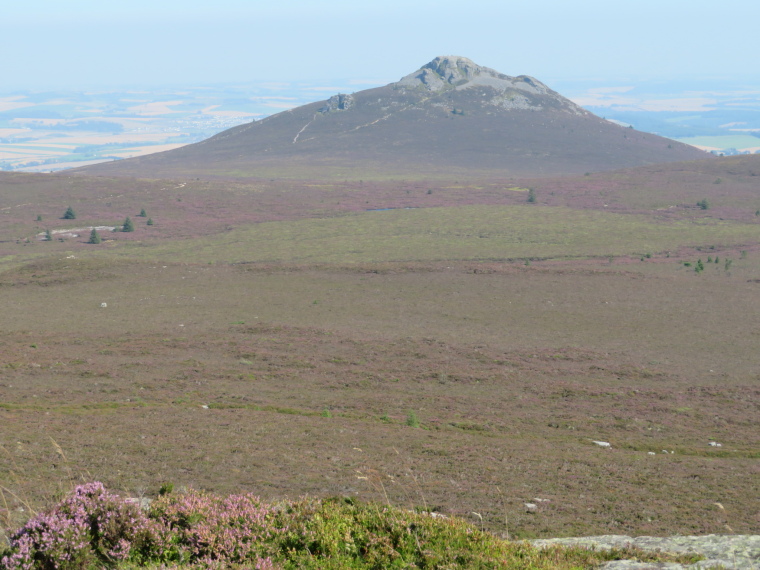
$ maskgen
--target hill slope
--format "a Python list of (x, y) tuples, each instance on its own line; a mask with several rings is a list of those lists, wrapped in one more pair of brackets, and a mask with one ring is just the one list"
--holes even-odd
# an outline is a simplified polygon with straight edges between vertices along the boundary
[(222, 132), (208, 140), (172, 151), (79, 169), (84, 173), (160, 177), (199, 175), (312, 178), (332, 177), (433, 176), (479, 173), (528, 176), (579, 173), (666, 162), (705, 158), (706, 154), (691, 147), (661, 137), (624, 128), (593, 115), (529, 76), (509, 77), (460, 57), (439, 57), (396, 83), (350, 95), (341, 94)]

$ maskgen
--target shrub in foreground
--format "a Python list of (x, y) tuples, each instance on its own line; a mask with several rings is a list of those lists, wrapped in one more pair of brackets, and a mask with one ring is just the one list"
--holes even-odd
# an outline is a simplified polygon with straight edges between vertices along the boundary
[(253, 495), (219, 496), (192, 490), (182, 493), (167, 492), (154, 501), (145, 513), (137, 505), (107, 492), (100, 482), (77, 487), (72, 496), (48, 511), (33, 517), (25, 526), (10, 535), (10, 546), (0, 553), (0, 568), (11, 570), (113, 568), (124, 570), (140, 567), (185, 568), (253, 568), (261, 570), (280, 568), (342, 569), (435, 568), (565, 569), (595, 566), (605, 560), (635, 557), (642, 561), (657, 561), (664, 557), (631, 550), (596, 552), (579, 548), (554, 547), (540, 551), (526, 543), (512, 543), (482, 531), (461, 520), (344, 499), (305, 499), (268, 505)]
[(54, 568), (84, 568), (113, 565), (128, 558), (133, 548), (138, 547), (149, 532), (147, 519), (137, 506), (107, 492), (101, 483), (95, 482), (77, 487), (72, 495), (47, 512), (38, 515), (10, 536), (10, 548), (0, 561), (0, 567), (9, 569)]
[(143, 546), (140, 558), (167, 563), (215, 562), (238, 563), (255, 562), (265, 569), (266, 556), (275, 552), (278, 536), (284, 531), (274, 523), (276, 512), (272, 506), (262, 503), (258, 497), (251, 495), (233, 495), (224, 498), (201, 491), (190, 490), (185, 493), (165, 494), (152, 503), (149, 514), (152, 523), (152, 533)]

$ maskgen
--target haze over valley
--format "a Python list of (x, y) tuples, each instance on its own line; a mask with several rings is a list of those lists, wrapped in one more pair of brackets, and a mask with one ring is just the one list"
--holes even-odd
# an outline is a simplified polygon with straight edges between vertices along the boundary
[[(340, 93), (350, 93), (382, 84), (376, 80), (344, 78), (311, 82), (255, 82), (243, 80), (236, 84), (192, 85), (174, 88), (147, 86), (118, 90), (102, 88), (82, 92), (46, 90), (42, 91), (14, 90), (0, 91), (0, 169), (8, 171), (47, 172), (162, 151), (205, 139), (223, 130)], [(566, 80), (547, 81), (550, 87), (599, 116), (639, 130), (674, 139), (717, 154), (754, 153), (760, 151), (760, 84), (737, 83), (712, 85), (705, 81), (676, 81), (606, 82), (599, 80)], [(399, 79), (389, 76), (388, 83)], [(517, 72), (530, 70), (502, 70)]]

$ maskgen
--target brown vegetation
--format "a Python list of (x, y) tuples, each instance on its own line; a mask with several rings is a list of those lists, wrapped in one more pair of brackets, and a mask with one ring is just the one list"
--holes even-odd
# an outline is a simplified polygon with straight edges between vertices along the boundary
[[(526, 203), (526, 182), (515, 179), (383, 182), (146, 180), (7, 174), (0, 177), (4, 208), (0, 217), (2, 313), (0, 317), (0, 485), (37, 506), (76, 480), (94, 478), (129, 494), (154, 493), (164, 481), (222, 492), (251, 491), (270, 498), (339, 494), (384, 500), (380, 479), (393, 504), (424, 505), (477, 520), (489, 529), (516, 537), (602, 534), (757, 533), (757, 324), (758, 250), (755, 157), (574, 177), (531, 181), (538, 203)], [(423, 207), (444, 230), (424, 248), (393, 244), (418, 237), (386, 232), (387, 259), (355, 263), (351, 246), (363, 238), (360, 210), (391, 207), (401, 229), (406, 207)], [(264, 220), (279, 231), (317, 237), (315, 224), (341, 229), (331, 248), (306, 263), (260, 257), (267, 246)], [(90, 231), (64, 241), (36, 242), (37, 233), (68, 226), (59, 217), (69, 204), (77, 211), (77, 228), (134, 218), (135, 232), (104, 234), (101, 245), (86, 244)], [(584, 248), (610, 220), (647, 234), (621, 256), (587, 255)], [(482, 257), (493, 232), (509, 233), (486, 215), (480, 228), (471, 213), (492, 208), (524, 223), (497, 257)], [(464, 257), (439, 259), (440, 248), (463, 245)], [(232, 249), (236, 263), (213, 262), (212, 255)], [(512, 252), (520, 242), (533, 253), (516, 258)], [(14, 518), (23, 505), (6, 493)], [(578, 228), (558, 223), (562, 217), (585, 222)], [(662, 250), (636, 249), (656, 238)], [(145, 207), (156, 225), (147, 226), (140, 209)], [(701, 198), (711, 201), (709, 211), (695, 207)]]

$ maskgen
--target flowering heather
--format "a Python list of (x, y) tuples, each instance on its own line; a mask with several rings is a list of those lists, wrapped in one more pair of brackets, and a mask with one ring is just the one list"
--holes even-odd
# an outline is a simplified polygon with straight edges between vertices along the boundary
[(241, 562), (257, 559), (259, 555), (266, 555), (271, 546), (274, 537), (283, 531), (270, 523), (275, 511), (272, 506), (263, 504), (258, 497), (251, 495), (234, 495), (224, 498), (200, 491), (189, 490), (185, 493), (165, 495), (151, 504), (150, 517), (153, 522), (152, 556), (167, 562), (194, 560)]
[(274, 510), (251, 495), (235, 495), (224, 498), (193, 490), (163, 497), (154, 502), (148, 514), (143, 513), (138, 506), (106, 491), (101, 483), (95, 482), (76, 487), (73, 495), (49, 511), (35, 517), (10, 537), (10, 547), (0, 561), (0, 569), (29, 570), (34, 568), (65, 569), (96, 567), (115, 567), (124, 562), (136, 563), (157, 562), (186, 564), (195, 563), (210, 567), (223, 566), (228, 563), (250, 563), (255, 568), (265, 570), (273, 566), (270, 558), (258, 556), (273, 544), (272, 537), (282, 530), (266, 524)]
[(74, 493), (51, 510), (33, 518), (19, 530), (10, 536), (10, 551), (0, 562), (4, 568), (13, 569), (50, 568), (82, 568), (94, 565), (104, 565), (127, 559), (133, 546), (143, 540), (147, 529), (147, 520), (137, 506), (126, 502), (116, 495), (108, 493), (100, 482), (94, 482), (76, 487)]

